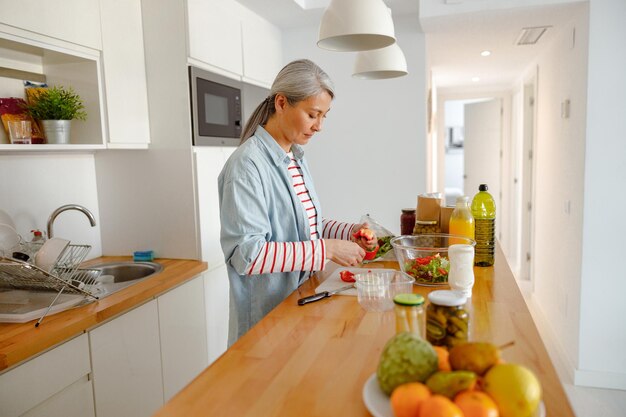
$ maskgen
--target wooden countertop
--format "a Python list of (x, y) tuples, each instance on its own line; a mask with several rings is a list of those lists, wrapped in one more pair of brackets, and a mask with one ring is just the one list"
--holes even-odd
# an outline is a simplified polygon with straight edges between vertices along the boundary
[[(154, 261), (164, 266), (164, 270), (155, 276), (134, 284), (95, 302), (46, 317), (38, 328), (33, 327), (36, 320), (25, 323), (0, 323), (0, 372), (70, 339), (116, 316), (126, 312), (154, 298), (183, 283), (207, 269), (207, 263), (193, 260), (163, 259), (157, 259)], [(133, 259), (128, 257), (101, 257), (85, 263), (90, 264), (106, 262), (128, 261)]]
[[(369, 416), (362, 399), (362, 389), (367, 378), (375, 372), (383, 346), (395, 331), (394, 312), (366, 313), (359, 305), (356, 297), (338, 295), (304, 306), (297, 306), (297, 299), (312, 294), (319, 284), (334, 268), (330, 268), (304, 284), (240, 339), (217, 360), (163, 407), (155, 416), (182, 417), (197, 415), (251, 416)], [(475, 268), (475, 285), (471, 304), (470, 340), (491, 341), (498, 345), (515, 340), (515, 345), (505, 350), (502, 355), (506, 361), (523, 364), (535, 372), (543, 386), (543, 399), (549, 417), (572, 417), (573, 412), (527, 307), (502, 252), (498, 249), (495, 267)], [(378, 262), (367, 267), (398, 267), (396, 262)], [(426, 296), (433, 288), (415, 286), (415, 291)]]

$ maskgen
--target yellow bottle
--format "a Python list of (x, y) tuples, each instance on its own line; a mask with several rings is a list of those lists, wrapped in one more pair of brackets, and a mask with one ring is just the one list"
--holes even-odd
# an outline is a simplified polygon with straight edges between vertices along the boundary
[[(456, 206), (450, 217), (449, 224), (449, 234), (463, 236), (471, 239), (475, 239), (475, 222), (469, 207), (469, 197), (465, 196), (459, 196), (456, 201)], [(455, 242), (452, 238), (450, 243), (464, 243), (462, 242)]]

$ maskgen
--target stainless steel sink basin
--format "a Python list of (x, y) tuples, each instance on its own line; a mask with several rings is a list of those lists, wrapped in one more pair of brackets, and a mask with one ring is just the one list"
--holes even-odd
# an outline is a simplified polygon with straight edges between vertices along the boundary
[(138, 262), (129, 261), (125, 262), (117, 262), (96, 264), (88, 266), (91, 269), (98, 269), (102, 272), (97, 279), (94, 293), (98, 298), (102, 298), (161, 272), (164, 269), (162, 265), (152, 262)]
[(146, 278), (163, 270), (163, 266), (157, 263), (149, 262), (116, 262), (112, 263), (107, 263), (92, 265), (90, 268), (102, 270), (100, 281), (104, 283), (121, 283)]

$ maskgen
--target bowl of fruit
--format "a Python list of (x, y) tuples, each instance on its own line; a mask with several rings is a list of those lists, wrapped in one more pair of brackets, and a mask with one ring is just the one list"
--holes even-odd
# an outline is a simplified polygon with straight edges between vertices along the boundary
[(449, 349), (432, 345), (415, 334), (404, 332), (396, 335), (387, 342), (380, 357), (377, 370), (366, 382), (363, 388), (363, 400), (367, 408), (374, 417), (433, 416), (465, 417), (470, 416), (529, 417), (546, 417), (546, 412), (541, 398), (542, 390), (539, 381), (532, 371), (523, 365), (504, 362), (500, 355), (501, 348), (486, 342), (469, 342)]
[(447, 285), (450, 266), (448, 255), (448, 247), (454, 244), (463, 244), (475, 246), (475, 241), (466, 237), (447, 234), (421, 234), (417, 235), (404, 235), (393, 238), (390, 242), (394, 250), (395, 255), (402, 271), (414, 278), (417, 285), (436, 286)]

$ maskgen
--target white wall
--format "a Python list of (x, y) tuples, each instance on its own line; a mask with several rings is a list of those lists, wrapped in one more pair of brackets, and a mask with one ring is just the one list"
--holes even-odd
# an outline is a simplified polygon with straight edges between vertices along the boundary
[(335, 83), (336, 96), (322, 130), (305, 149), (315, 182), (315, 188), (321, 199), (324, 217), (345, 221), (358, 221), (361, 215), (367, 213), (395, 233), (399, 233), (399, 220), (402, 208), (416, 206), (418, 193), (426, 192), (426, 86), (424, 34), (417, 32), (419, 26), (417, 18), (394, 18), (396, 36), (407, 60), (410, 75), (390, 80), (359, 80), (351, 77), (355, 54), (322, 50), (316, 46), (318, 30), (317, 22), (310, 27), (286, 31), (283, 36), (285, 63), (300, 58), (310, 58), (328, 73)]
[[(545, 319), (572, 370), (578, 366), (579, 343), (583, 342), (579, 330), (581, 298), (587, 297), (581, 290), (581, 274), (583, 203), (588, 187), (584, 187), (585, 143), (590, 143), (590, 139), (585, 139), (587, 106), (587, 50), (588, 26), (586, 5), (582, 5), (572, 23), (557, 36), (549, 47), (545, 49), (538, 59), (537, 134), (534, 149), (535, 166), (534, 177), (534, 225), (532, 241), (534, 261), (533, 265), (534, 295)], [(568, 119), (561, 118), (561, 102), (566, 99), (571, 99), (571, 113)], [(572, 47), (572, 31), (575, 27), (576, 33), (576, 43)], [(600, 345), (604, 344), (601, 338), (595, 341)], [(601, 328), (606, 330), (604, 318)]]
[(133, 151), (123, 150), (108, 150), (97, 155), (96, 162), (101, 214), (106, 227), (103, 231), (102, 240), (104, 252), (108, 255), (131, 255), (134, 250), (153, 249), (157, 257), (199, 259), (198, 229), (196, 225), (192, 162), (188, 77), (186, 68), (187, 58), (184, 2), (151, 1), (144, 3), (142, 9), (151, 137), (150, 149)]
[(626, 389), (626, 358), (623, 353), (626, 349), (626, 305), (622, 296), (626, 291), (626, 274), (622, 268), (626, 217), (619, 214), (619, 210), (626, 205), (624, 182), (626, 178), (626, 142), (624, 136), (626, 129), (626, 84), (623, 79), (626, 72), (626, 50), (623, 46), (623, 41), (626, 37), (626, 3), (622, 0), (591, 0), (590, 5), (589, 30), (589, 64), (588, 69), (585, 159), (584, 180), (575, 185), (584, 189), (582, 244), (582, 279), (580, 291), (580, 346), (578, 368), (575, 375), (575, 384)]
[(102, 252), (100, 241), (101, 228), (95, 175), (94, 158), (92, 154), (72, 154), (54, 153), (53, 155), (11, 154), (0, 155), (0, 207), (10, 215), (15, 223), (16, 229), (23, 239), (28, 240), (32, 237), (29, 230), (38, 229), (45, 231), (49, 216), (57, 208), (63, 205), (73, 203), (83, 205), (93, 213), (98, 224), (92, 228), (85, 214), (72, 210), (60, 214), (54, 223), (54, 236), (68, 239), (74, 244), (84, 244), (93, 246), (87, 258), (99, 257)]

